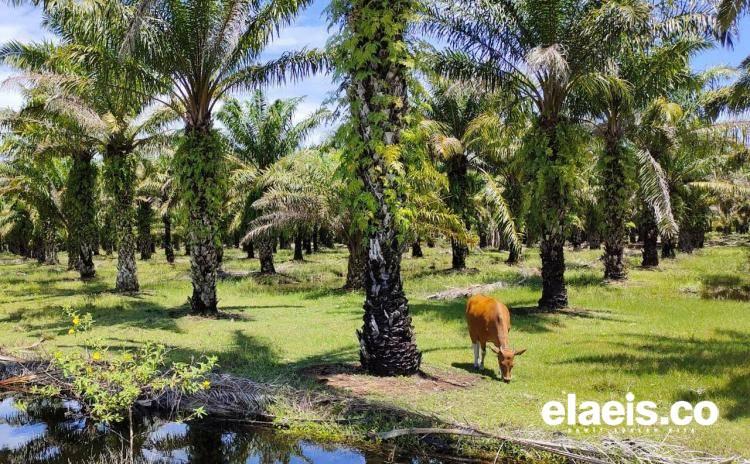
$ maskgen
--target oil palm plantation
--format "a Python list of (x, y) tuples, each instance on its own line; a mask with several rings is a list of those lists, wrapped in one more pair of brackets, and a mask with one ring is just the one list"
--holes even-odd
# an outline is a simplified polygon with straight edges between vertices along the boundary
[(93, 258), (97, 232), (96, 213), (97, 181), (98, 169), (93, 160), (96, 150), (97, 141), (102, 129), (97, 123), (86, 118), (78, 118), (56, 105), (58, 92), (54, 84), (47, 82), (43, 84), (38, 83), (25, 91), (26, 100), (23, 107), (18, 111), (4, 115), (3, 122), (9, 133), (23, 138), (26, 145), (33, 148), (33, 158), (60, 157), (69, 157), (71, 162), (61, 203), (67, 226), (67, 249), (69, 257), (69, 267), (78, 269), (81, 279), (91, 279), (96, 273)]
[[(262, 91), (256, 91), (251, 98), (243, 103), (233, 99), (228, 100), (217, 116), (225, 127), (233, 156), (239, 161), (239, 168), (245, 172), (249, 170), (261, 173), (270, 168), (274, 163), (296, 151), (315, 128), (319, 126), (328, 113), (321, 109), (295, 123), (294, 119), (301, 99), (277, 100), (268, 103)], [(235, 215), (244, 216), (235, 218), (234, 223), (243, 226), (247, 226), (247, 220), (257, 216), (253, 203), (263, 195), (265, 189), (262, 183), (258, 185), (243, 185), (243, 192), (235, 189), (236, 194), (242, 196), (244, 201), (234, 203)], [(245, 239), (257, 241), (261, 273), (268, 274), (275, 273), (273, 258), (273, 242), (276, 238), (277, 228), (263, 228), (264, 234), (256, 233)], [(298, 235), (304, 231), (294, 231)], [(250, 179), (244, 175), (243, 180)]]
[(322, 54), (312, 51), (288, 52), (271, 61), (261, 61), (262, 54), (281, 26), (288, 24), (310, 0), (237, 1), (231, 0), (189, 0), (181, 2), (143, 0), (136, 3), (139, 15), (132, 21), (128, 36), (122, 45), (122, 51), (144, 64), (144, 69), (151, 80), (164, 85), (166, 98), (161, 101), (179, 114), (184, 125), (182, 137), (174, 158), (174, 172), (181, 199), (188, 212), (190, 255), (193, 292), (189, 300), (193, 313), (214, 314), (217, 310), (216, 280), (218, 264), (219, 229), (218, 220), (226, 191), (225, 146), (222, 138), (214, 126), (216, 105), (229, 93), (281, 82), (288, 78), (300, 78), (321, 68), (325, 62)]
[(540, 238), (543, 288), (539, 306), (543, 308), (567, 307), (568, 301), (564, 276), (565, 266), (563, 246), (570, 221), (571, 192), (575, 190), (576, 174), (580, 167), (583, 136), (577, 122), (587, 109), (582, 103), (596, 92), (621, 86), (619, 80), (606, 73), (606, 64), (617, 46), (616, 39), (626, 32), (640, 30), (648, 21), (649, 9), (645, 3), (631, 2), (577, 0), (571, 3), (545, 0), (514, 0), (500, 3), (479, 0), (457, 4), (440, 0), (426, 8), (426, 29), (447, 41), (451, 48), (435, 54), (432, 61), (437, 72), (449, 78), (471, 81), (488, 89), (510, 92), (531, 102), (534, 112), (524, 149), (528, 156), (528, 165), (534, 179), (529, 226), (535, 229)]
[(148, 150), (161, 147), (168, 141), (164, 128), (175, 116), (169, 111), (149, 111), (148, 106), (152, 101), (151, 95), (160, 90), (153, 81), (147, 81), (136, 63), (120, 54), (120, 47), (134, 13), (134, 9), (118, 2), (92, 0), (85, 2), (63, 1), (48, 5), (46, 12), (47, 26), (61, 38), (60, 44), (53, 45), (46, 43), (28, 44), (10, 43), (1, 51), (4, 61), (24, 71), (29, 80), (40, 83), (53, 82), (58, 84), (53, 106), (68, 117), (86, 121), (96, 126), (94, 149), (103, 155), (105, 188), (118, 213), (115, 217), (118, 258), (115, 286), (117, 291), (132, 292), (139, 290), (135, 257), (136, 244), (133, 231), (135, 224), (135, 194), (137, 157)]

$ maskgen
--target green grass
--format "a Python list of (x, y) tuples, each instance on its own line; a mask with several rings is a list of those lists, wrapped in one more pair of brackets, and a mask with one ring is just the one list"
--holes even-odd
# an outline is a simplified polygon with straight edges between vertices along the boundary
[[(670, 433), (668, 440), (717, 453), (750, 455), (750, 310), (747, 248), (736, 247), (710, 248), (663, 263), (659, 270), (639, 270), (637, 253), (630, 256), (630, 280), (623, 284), (604, 284), (598, 251), (567, 252), (570, 299), (572, 307), (591, 310), (591, 317), (516, 312), (513, 317), (512, 346), (529, 350), (517, 360), (513, 383), (504, 384), (485, 372), (473, 387), (443, 392), (400, 395), (384, 399), (411, 410), (434, 414), (447, 420), (469, 423), (487, 430), (522, 428), (546, 430), (539, 413), (544, 402), (564, 399), (567, 392), (575, 392), (580, 400), (624, 400), (625, 392), (632, 391), (638, 400), (655, 400), (662, 411), (675, 400), (712, 400), (718, 404), (722, 419), (712, 427), (695, 426), (693, 433)], [(345, 249), (310, 255), (305, 263), (293, 263), (289, 251), (282, 250), (277, 257), (280, 278), (260, 281), (254, 276), (224, 280), (219, 285), (220, 309), (234, 316), (230, 319), (209, 320), (186, 315), (185, 302), (190, 290), (189, 263), (180, 255), (175, 266), (167, 265), (159, 253), (149, 262), (138, 262), (142, 293), (134, 297), (111, 293), (115, 271), (114, 257), (97, 258), (97, 279), (84, 284), (62, 266), (46, 267), (3, 254), (0, 266), (0, 344), (9, 347), (29, 345), (43, 336), (53, 337), (42, 345), (46, 351), (76, 348), (83, 339), (67, 334), (69, 323), (60, 310), (65, 303), (92, 314), (96, 322), (92, 336), (102, 338), (116, 350), (154, 340), (172, 347), (176, 359), (215, 353), (223, 369), (262, 380), (300, 381), (295, 374), (303, 366), (324, 362), (355, 362), (358, 358), (355, 330), (360, 326), (362, 295), (336, 290), (343, 285), (346, 262)], [(425, 259), (404, 258), (403, 267), (406, 291), (411, 303), (418, 342), (426, 366), (466, 375), (473, 358), (463, 316), (464, 301), (429, 301), (425, 296), (443, 289), (500, 280), (519, 281), (519, 268), (504, 265), (505, 253), (473, 253), (467, 262), (477, 273), (447, 273), (451, 257), (447, 249), (425, 248)], [(520, 284), (493, 293), (513, 308), (533, 307), (540, 293), (540, 278), (533, 275)], [(257, 260), (244, 260), (239, 250), (226, 250), (224, 269), (232, 271), (258, 270)], [(528, 269), (540, 266), (537, 251), (529, 250), (521, 267)], [(640, 436), (663, 440), (666, 429)], [(608, 434), (612, 430), (599, 430), (580, 437)], [(487, 366), (496, 370), (495, 360), (489, 357)]]

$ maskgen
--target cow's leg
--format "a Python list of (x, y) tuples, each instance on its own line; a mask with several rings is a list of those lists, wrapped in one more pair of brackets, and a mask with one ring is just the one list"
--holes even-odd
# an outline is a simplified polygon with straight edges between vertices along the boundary
[(474, 357), (474, 368), (478, 370), (479, 366), (480, 346), (478, 342), (473, 342), (472, 345)]
[(482, 344), (481, 347), (480, 362), (479, 362), (481, 370), (482, 369), (484, 369), (484, 363), (486, 352), (486, 344)]

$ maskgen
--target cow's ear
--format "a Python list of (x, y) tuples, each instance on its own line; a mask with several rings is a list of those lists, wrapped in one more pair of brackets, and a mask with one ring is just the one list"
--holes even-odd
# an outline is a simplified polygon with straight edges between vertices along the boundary
[(522, 350), (515, 351), (514, 355), (517, 356), (521, 355), (527, 351), (526, 349), (520, 349)]

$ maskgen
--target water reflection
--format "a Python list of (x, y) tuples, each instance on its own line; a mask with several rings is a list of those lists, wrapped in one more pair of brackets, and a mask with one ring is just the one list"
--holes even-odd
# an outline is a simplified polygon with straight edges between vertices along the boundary
[[(420, 463), (440, 463), (435, 459), (426, 460), (405, 456), (394, 460), (382, 452), (339, 446), (322, 445), (308, 441), (294, 439), (265, 428), (238, 427), (224, 423), (201, 422), (188, 424), (165, 421), (155, 417), (141, 417), (135, 427), (136, 433), (134, 441), (136, 452), (145, 462), (162, 464), (213, 463), (282, 464), (373, 464), (389, 462)], [(31, 463), (66, 463), (95, 462), (96, 458), (108, 455), (111, 451), (120, 452), (125, 446), (126, 428), (120, 427), (110, 430), (100, 426), (93, 426), (80, 416), (80, 409), (77, 404), (68, 402), (60, 404), (44, 400), (30, 402), (22, 409), (14, 398), (4, 398), (0, 403), (0, 464)]]

